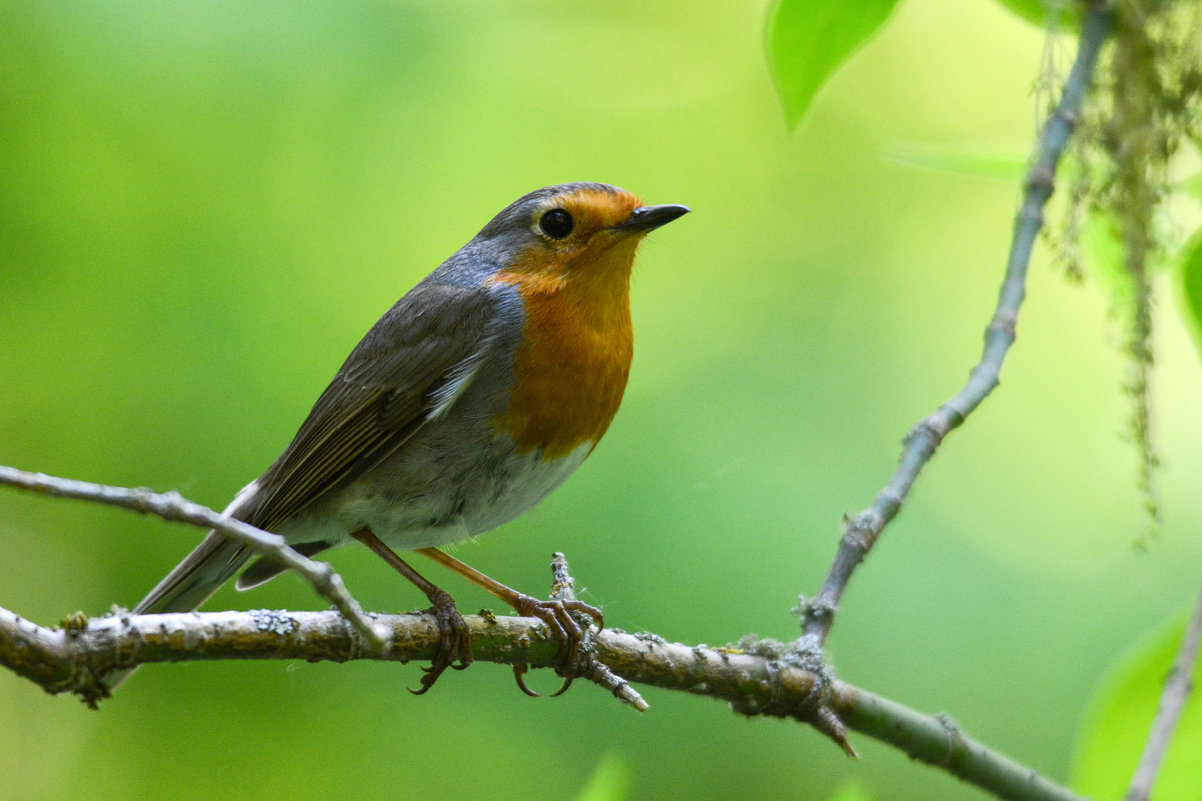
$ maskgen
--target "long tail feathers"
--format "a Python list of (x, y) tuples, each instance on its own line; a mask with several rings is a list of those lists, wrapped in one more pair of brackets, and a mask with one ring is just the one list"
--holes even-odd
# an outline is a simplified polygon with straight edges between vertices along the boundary
[[(145, 614), (192, 611), (211, 596), (239, 570), (253, 554), (242, 546), (228, 540), (216, 532), (210, 532), (206, 539), (165, 577), (133, 610), (133, 614)], [(103, 683), (111, 691), (135, 671), (131, 669), (112, 671), (104, 676)]]
[(216, 532), (210, 532), (206, 539), (165, 577), (133, 610), (133, 614), (143, 614), (190, 611), (196, 609), (234, 575), (252, 555), (240, 544), (232, 542)]

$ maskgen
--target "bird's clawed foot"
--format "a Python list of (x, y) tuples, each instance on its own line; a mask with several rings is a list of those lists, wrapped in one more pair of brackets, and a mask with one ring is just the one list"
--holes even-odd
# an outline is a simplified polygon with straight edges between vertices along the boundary
[(440, 634), (440, 642), (430, 667), (422, 667), (421, 689), (409, 690), (416, 695), (424, 694), (433, 686), (448, 667), (458, 670), (466, 669), (473, 660), (470, 632), (452, 597), (444, 591), (436, 590), (429, 598), (433, 606), (429, 611), (437, 618)]
[[(575, 677), (579, 675), (582, 662), (582, 637), (584, 630), (572, 613), (584, 615), (591, 619), (599, 631), (604, 628), (604, 619), (600, 609), (576, 600), (560, 600), (544, 601), (519, 593), (511, 603), (518, 614), (524, 617), (533, 617), (544, 623), (558, 644), (556, 657), (561, 663), (555, 671), (565, 679), (564, 684), (551, 697), (555, 697), (564, 693), (571, 685)], [(526, 685), (523, 677), (529, 667), (524, 664), (514, 665), (515, 679), (519, 687), (525, 694), (535, 697), (540, 695)]]
[(364, 527), (349, 535), (366, 546), (422, 591), (433, 605), (429, 612), (435, 616), (439, 626), (440, 642), (430, 667), (424, 669), (420, 690), (409, 690), (418, 696), (428, 691), (448, 667), (461, 670), (467, 667), (473, 660), (470, 634), (466, 623), (458, 611), (453, 598), (445, 591), (428, 581), (397, 555), (368, 528)]
[[(604, 626), (603, 615), (599, 609), (574, 599), (573, 582), (567, 571), (566, 559), (559, 553), (553, 554), (553, 600), (543, 601), (521, 593), (487, 576), (436, 548), (426, 547), (415, 551), (473, 582), (510, 606), (521, 616), (536, 618), (545, 624), (558, 645), (556, 658), (559, 662), (556, 672), (565, 678), (565, 683), (554, 695), (563, 694), (577, 675), (589, 675), (594, 662), (581, 641), (585, 631), (580, 622), (590, 618), (600, 631)], [(419, 577), (413, 580), (414, 571), (385, 549), (384, 558), (398, 562), (397, 569), (401, 570), (421, 587), (433, 601), (430, 589), (434, 586)], [(528, 665), (520, 664), (514, 667), (515, 677), (520, 689), (528, 695), (537, 696), (524, 682), (523, 676), (528, 669)]]

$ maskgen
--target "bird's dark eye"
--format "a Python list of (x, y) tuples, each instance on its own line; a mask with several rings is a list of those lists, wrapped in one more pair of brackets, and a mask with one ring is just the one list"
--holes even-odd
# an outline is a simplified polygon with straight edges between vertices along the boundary
[(562, 239), (566, 237), (572, 232), (574, 225), (573, 217), (565, 210), (561, 208), (554, 208), (543, 214), (539, 222), (539, 227), (542, 232), (552, 239)]

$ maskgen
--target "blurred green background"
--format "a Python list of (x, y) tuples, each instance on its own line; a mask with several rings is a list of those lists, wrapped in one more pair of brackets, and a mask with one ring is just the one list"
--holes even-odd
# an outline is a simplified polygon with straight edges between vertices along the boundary
[[(787, 136), (762, 55), (765, 2), (669, 4), (452, 1), (414, 3), (0, 2), (0, 463), (100, 482), (171, 489), (218, 508), (277, 456), (350, 348), (384, 309), (519, 194), (553, 182), (600, 179), (695, 212), (646, 242), (632, 282), (637, 355), (622, 412), (587, 466), (536, 511), (455, 553), (493, 576), (531, 592), (547, 591), (549, 553), (566, 550), (586, 600), (604, 607), (609, 624), (692, 643), (796, 635), (795, 595), (815, 591), (834, 552), (840, 515), (864, 508), (891, 473), (905, 429), (956, 390), (977, 358), (1003, 265), (1019, 183), (914, 169), (888, 155), (921, 151), (1026, 154), (1035, 128), (1033, 88), (1044, 37), (988, 1), (912, 0), (822, 92), (800, 132)], [(1194, 597), (1199, 565), (1202, 376), (1170, 282), (1160, 285), (1155, 395), (1165, 530), (1145, 553), (1131, 547), (1144, 526), (1133, 450), (1121, 437), (1126, 416), (1119, 328), (1098, 285), (1069, 286), (1041, 251), (1001, 389), (947, 442), (849, 591), (830, 643), (839, 676), (927, 712), (946, 711), (970, 733), (1058, 780), (1067, 778), (1077, 720), (1106, 664)], [(417, 665), (268, 663), (149, 666), (96, 713), (0, 672), (0, 771), (8, 798), (246, 798), (574, 798), (596, 773), (629, 782), (629, 798), (825, 798), (854, 777), (878, 798), (981, 798), (978, 792), (859, 736), (860, 763), (800, 725), (738, 718), (716, 702), (648, 688), (651, 710), (640, 717), (590, 685), (555, 700), (522, 697), (507, 670), (479, 664), (416, 699)], [(0, 604), (40, 623), (135, 603), (199, 538), (200, 532), (112, 510), (0, 491)], [(331, 559), (368, 609), (414, 609), (424, 600), (368, 553), (346, 548)], [(320, 608), (325, 604), (293, 577), (244, 595), (224, 589), (207, 608)], [(430, 568), (467, 610), (495, 602)]]

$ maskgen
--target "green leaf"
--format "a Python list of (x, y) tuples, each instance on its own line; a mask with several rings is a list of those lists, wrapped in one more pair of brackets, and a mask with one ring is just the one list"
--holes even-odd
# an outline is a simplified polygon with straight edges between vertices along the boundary
[(997, 0), (1000, 4), (1017, 16), (1041, 28), (1047, 28), (1049, 14), (1053, 7), (1059, 9), (1059, 22), (1061, 30), (1078, 30), (1080, 25), (1080, 16), (1077, 10), (1079, 4), (1073, 0)]
[(1012, 181), (1022, 178), (1027, 168), (1026, 156), (1018, 153), (957, 151), (953, 150), (925, 151), (914, 150), (888, 152), (885, 157), (890, 160), (903, 165), (973, 177), (981, 177)]
[(793, 131), (800, 122), (814, 96), (828, 78), (879, 29), (897, 4), (897, 0), (778, 0), (768, 16), (767, 45), (770, 70), (782, 103), (789, 129)]
[(1184, 293), (1187, 316), (1192, 324), (1191, 327), (1195, 335), (1195, 343), (1202, 355), (1202, 236), (1198, 236), (1182, 253), (1182, 285)]
[[(1117, 660), (1104, 677), (1090, 702), (1077, 738), (1071, 773), (1073, 787), (1078, 793), (1095, 798), (1121, 798), (1130, 782), (1158, 705), (1161, 692), (1184, 631), (1184, 615), (1178, 615), (1145, 641)], [(1153, 798), (1195, 801), (1202, 799), (1202, 768), (1197, 755), (1202, 752), (1202, 705), (1195, 691), (1188, 700), (1172, 736), (1153, 793)], [(1195, 687), (1202, 685), (1202, 661), (1195, 665), (1193, 680)]]

